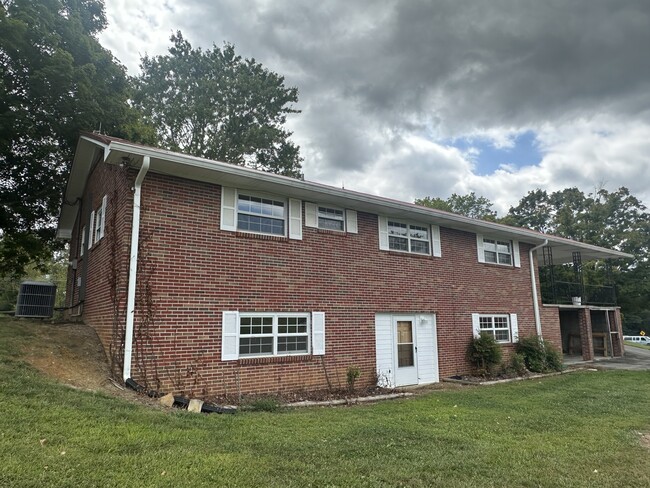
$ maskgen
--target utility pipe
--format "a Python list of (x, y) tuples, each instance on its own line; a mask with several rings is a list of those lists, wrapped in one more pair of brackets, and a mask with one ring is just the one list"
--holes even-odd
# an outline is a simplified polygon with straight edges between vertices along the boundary
[(539, 307), (535, 273), (535, 267), (533, 261), (533, 253), (542, 248), (548, 245), (548, 238), (543, 243), (537, 246), (530, 249), (529, 254), (529, 260), (531, 276), (532, 289), (533, 301), (535, 324), (536, 328), (536, 332), (539, 338), (542, 339), (542, 333), (540, 313)]
[(144, 156), (142, 164), (135, 181), (134, 188), (131, 246), (128, 287), (127, 296), (127, 308), (124, 351), (123, 380), (126, 382), (131, 376), (131, 369), (133, 338), (135, 303), (139, 240), (140, 215), (141, 205), (141, 188), (144, 178), (148, 171), (150, 164), (150, 156)]

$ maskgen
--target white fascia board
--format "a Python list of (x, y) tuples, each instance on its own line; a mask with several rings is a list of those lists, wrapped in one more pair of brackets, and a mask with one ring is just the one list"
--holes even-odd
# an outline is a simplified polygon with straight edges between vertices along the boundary
[[(286, 196), (298, 198), (304, 200), (335, 204), (342, 207), (399, 218), (414, 219), (455, 229), (513, 239), (535, 245), (542, 244), (547, 238), (551, 245), (568, 246), (600, 258), (632, 258), (632, 255), (625, 253), (529, 230), (476, 219), (387, 198), (269, 173), (236, 165), (178, 153), (166, 150), (131, 144), (120, 141), (111, 141), (105, 161), (116, 164), (122, 161), (118, 153), (151, 157), (151, 172), (157, 172), (157, 167), (167, 166), (162, 173), (192, 179), (192, 175), (187, 171), (188, 167), (215, 173), (215, 180), (225, 180), (231, 185), (256, 189), (267, 188), (270, 193), (275, 188)], [(178, 172), (163, 163), (168, 162), (178, 165)], [(111, 158), (111, 153), (115, 153), (116, 158)]]

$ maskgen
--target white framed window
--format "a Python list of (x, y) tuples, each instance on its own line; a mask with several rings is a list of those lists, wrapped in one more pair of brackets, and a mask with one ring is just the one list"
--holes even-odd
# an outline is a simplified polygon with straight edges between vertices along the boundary
[(324, 354), (324, 313), (320, 312), (304, 313), (276, 313), (270, 312), (256, 313), (234, 312), (223, 312), (223, 331), (222, 360), (229, 360), (253, 357), (265, 357), (313, 354), (318, 355)]
[(318, 223), (318, 228), (329, 230), (344, 231), (345, 229), (344, 210), (337, 208), (321, 206), (318, 206), (318, 211), (317, 215)]
[(378, 220), (379, 224), (379, 239), (380, 249), (385, 250), (389, 250), (441, 257), (441, 249), (440, 230), (439, 226), (405, 221), (379, 216)]
[(88, 247), (89, 249), (103, 238), (105, 234), (105, 224), (107, 201), (107, 196), (105, 195), (102, 200), (101, 206), (91, 213), (89, 232)]
[(518, 322), (516, 314), (472, 314), (473, 329), (474, 337), (479, 337), (481, 333), (486, 333), (492, 336), (497, 342), (501, 343), (518, 342)]
[(220, 229), (230, 231), (238, 231), (285, 237), (287, 236), (291, 239), (302, 239), (302, 201), (293, 198), (285, 199), (270, 195), (261, 194), (245, 190), (238, 190), (234, 188), (222, 187), (221, 192), (221, 220)]
[(499, 264), (497, 265), (520, 267), (520, 261), (518, 241), (484, 236), (477, 233), (477, 241), (478, 261), (484, 263)]
[(275, 198), (258, 196), (253, 194), (239, 193), (237, 196), (237, 229), (250, 232), (283, 236), (285, 235), (286, 217), (286, 202)]
[(357, 217), (357, 212), (350, 209), (346, 209), (326, 204), (319, 204), (311, 202), (305, 202), (305, 225), (309, 227), (356, 234), (358, 232)]

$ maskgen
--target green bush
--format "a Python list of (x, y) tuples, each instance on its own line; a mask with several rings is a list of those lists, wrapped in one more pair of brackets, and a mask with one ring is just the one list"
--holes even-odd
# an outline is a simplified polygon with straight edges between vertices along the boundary
[(354, 391), (356, 380), (360, 377), (361, 373), (360, 368), (354, 365), (349, 365), (346, 372), (348, 388), (350, 392)]
[(550, 342), (542, 340), (539, 336), (534, 335), (521, 338), (517, 344), (516, 349), (517, 353), (523, 356), (526, 368), (532, 372), (543, 373), (562, 370), (562, 357), (560, 351), (554, 346)]
[(511, 358), (510, 363), (510, 369), (514, 371), (517, 375), (521, 375), (525, 374), (527, 370), (525, 362), (525, 359), (523, 355), (519, 353), (514, 353)]
[(502, 352), (501, 348), (492, 335), (486, 333), (482, 333), (478, 338), (473, 338), (469, 344), (467, 350), (467, 359), (472, 365), (476, 373), (480, 375), (487, 376), (492, 374), (496, 367), (500, 365), (502, 358)]

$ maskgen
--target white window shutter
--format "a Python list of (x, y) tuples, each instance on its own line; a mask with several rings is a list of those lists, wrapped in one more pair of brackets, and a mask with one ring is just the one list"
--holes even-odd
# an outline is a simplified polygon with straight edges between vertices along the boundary
[(302, 240), (302, 201), (297, 199), (289, 199), (289, 238), (291, 239)]
[(382, 250), (389, 250), (388, 226), (387, 222), (387, 218), (382, 216), (378, 216), (379, 234), (379, 248)]
[(90, 215), (89, 229), (88, 238), (88, 249), (92, 248), (93, 243), (95, 224), (95, 211), (92, 211)]
[(480, 234), (476, 234), (477, 250), (478, 258), (478, 262), (483, 263), (485, 262), (484, 245), (483, 240), (483, 236)]
[(221, 361), (228, 361), (238, 359), (239, 339), (238, 328), (239, 330), (239, 315), (237, 311), (224, 311), (222, 314), (222, 350)]
[(354, 234), (358, 233), (357, 214), (356, 210), (345, 210), (346, 222), (346, 231), (349, 233), (354, 233)]
[(433, 256), (437, 257), (441, 257), (441, 249), (440, 228), (436, 224), (431, 226), (432, 231), (431, 236), (432, 234), (432, 242)]
[(104, 237), (105, 231), (106, 209), (107, 211), (107, 195), (104, 195), (103, 199), (102, 200), (102, 209), (100, 227), (100, 239)]
[(237, 229), (237, 194), (236, 189), (227, 187), (222, 187), (221, 194), (221, 230), (236, 231)]
[(475, 313), (472, 314), (472, 318), (473, 334), (474, 338), (479, 338), (480, 336), (480, 325), (479, 314)]
[(312, 355), (325, 355), (325, 312), (312, 312)]
[(307, 227), (318, 228), (318, 205), (314, 203), (310, 202), (305, 202), (305, 226)]
[(513, 257), (513, 261), (514, 267), (521, 267), (520, 259), (520, 255), (519, 244), (517, 240), (513, 240), (512, 243)]
[(81, 229), (81, 243), (79, 255), (82, 256), (84, 255), (84, 249), (86, 241), (86, 226), (83, 226)]
[(518, 322), (517, 315), (518, 314), (510, 314), (510, 323), (512, 338), (512, 342), (515, 343), (519, 342)]

